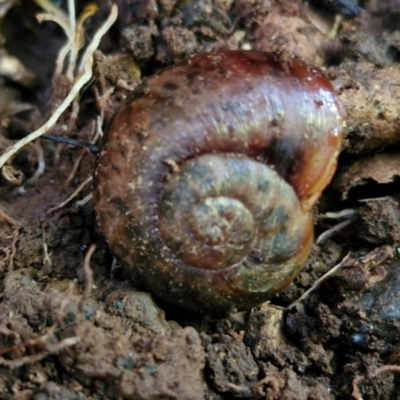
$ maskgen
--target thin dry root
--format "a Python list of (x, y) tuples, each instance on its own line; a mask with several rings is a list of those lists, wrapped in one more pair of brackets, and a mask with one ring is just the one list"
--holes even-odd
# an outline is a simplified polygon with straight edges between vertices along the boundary
[(353, 388), (352, 397), (357, 400), (363, 400), (363, 398), (361, 392), (359, 388), (359, 383), (366, 379), (367, 378), (372, 378), (382, 373), (389, 372), (400, 372), (400, 366), (396, 365), (385, 365), (378, 368), (373, 372), (363, 376), (361, 375), (356, 376), (353, 380), (352, 383)]
[(86, 149), (82, 149), (78, 157), (75, 161), (70, 173), (65, 182), (64, 186), (67, 187), (69, 186), (71, 182), (74, 178), (81, 164), (81, 163), (88, 153)]
[(61, 75), (66, 63), (64, 61), (69, 54), (68, 65), (65, 75), (72, 82), (76, 73), (76, 66), (78, 58), (78, 53), (84, 41), (84, 24), (88, 18), (92, 16), (98, 9), (98, 6), (93, 3), (88, 4), (84, 9), (77, 22), (75, 16), (75, 0), (68, 0), (68, 15), (60, 8), (56, 7), (50, 0), (35, 0), (37, 4), (41, 6), (46, 12), (44, 13), (39, 13), (36, 17), (39, 22), (48, 21), (56, 22), (64, 31), (67, 37), (67, 41), (60, 51), (56, 63), (55, 75)]
[(313, 285), (306, 291), (295, 301), (285, 308), (288, 310), (292, 308), (309, 296), (309, 294), (316, 290), (327, 278), (333, 275), (341, 268), (351, 259), (350, 254), (347, 254), (342, 260), (342, 261), (332, 268), (326, 273), (315, 281)]
[(0, 158), (0, 168), (2, 168), (10, 158), (29, 143), (38, 138), (55, 125), (61, 115), (70, 105), (83, 87), (88, 83), (92, 76), (93, 56), (94, 51), (98, 48), (101, 39), (115, 21), (118, 14), (118, 10), (117, 5), (113, 4), (108, 18), (96, 33), (88, 47), (82, 59), (81, 67), (82, 71), (77, 78), (66, 98), (54, 112), (47, 122), (41, 127), (16, 143), (7, 150)]
[[(75, 176), (78, 170), (81, 163), (88, 153), (87, 147), (86, 149), (82, 149), (80, 154), (75, 162), (71, 171), (66, 181), (65, 186), (65, 187), (69, 186), (71, 182)], [(98, 127), (99, 117), (98, 117), (96, 121), (94, 121), (93, 127), (93, 131), (92, 136), (89, 142), (91, 144), (95, 144), (102, 132), (101, 128)]]
[(320, 234), (316, 240), (316, 242), (318, 245), (323, 243), (330, 237), (344, 228), (354, 221), (353, 220), (356, 213), (356, 209), (345, 209), (338, 212), (328, 212), (319, 216), (322, 219), (340, 219), (345, 218), (345, 220), (337, 224), (331, 228)]
[[(56, 354), (68, 347), (74, 346), (81, 341), (82, 333), (82, 323), (84, 320), (84, 307), (85, 303), (90, 296), (93, 285), (93, 274), (90, 265), (91, 258), (97, 246), (93, 244), (89, 248), (84, 260), (83, 267), (85, 275), (85, 284), (83, 292), (78, 304), (77, 303), (76, 326), (75, 335), (55, 342), (57, 332), (65, 328), (62, 324), (65, 313), (66, 306), (70, 303), (70, 297), (73, 290), (73, 283), (70, 284), (68, 293), (63, 300), (55, 317), (55, 323), (48, 329), (46, 333), (39, 337), (26, 340), (22, 342), (20, 334), (11, 330), (5, 326), (0, 325), (0, 334), (13, 340), (15, 344), (6, 348), (0, 349), (0, 364), (9, 368), (14, 368), (40, 361), (47, 356), (52, 354)], [(11, 359), (10, 355), (15, 356), (15, 354), (23, 354), (19, 357)]]
[(354, 209), (343, 209), (343, 210), (336, 212), (326, 212), (326, 213), (319, 216), (319, 218), (336, 219), (346, 218), (351, 218), (356, 214), (356, 210)]
[[(11, 346), (0, 350), (0, 365), (3, 365), (9, 368), (14, 368), (40, 361), (48, 355), (58, 353), (64, 349), (72, 346), (78, 343), (81, 339), (78, 335), (66, 338), (56, 342), (54, 340), (55, 334), (62, 322), (62, 320), (65, 315), (65, 309), (68, 303), (69, 296), (67, 295), (63, 302), (60, 305), (56, 319), (56, 323), (49, 328), (46, 333), (39, 337), (20, 342), (21, 338), (18, 332), (15, 332), (3, 326), (0, 326), (0, 333), (7, 337), (11, 338), (17, 343)], [(4, 358), (7, 354), (22, 353), (30, 353), (34, 352), (35, 353), (13, 359)], [(72, 291), (72, 283), (70, 289), (70, 294)]]
[(78, 330), (82, 324), (84, 317), (84, 306), (86, 301), (90, 297), (93, 285), (93, 272), (91, 268), (90, 269), (90, 264), (91, 258), (96, 249), (96, 245), (92, 244), (89, 248), (85, 256), (83, 264), (83, 269), (85, 277), (85, 284), (83, 292), (80, 300), (78, 304), (77, 313), (77, 324)]
[[(303, 293), (303, 295), (294, 302), (289, 305), (286, 309), (290, 309), (295, 306), (296, 306), (303, 300), (312, 292), (316, 290), (325, 280), (336, 273), (340, 269), (346, 266), (347, 267), (353, 266), (356, 267), (360, 267), (368, 271), (372, 270), (380, 265), (387, 259), (393, 257), (393, 250), (390, 245), (385, 245), (374, 249), (367, 254), (362, 257), (356, 258), (352, 258), (349, 253), (344, 257), (340, 263), (335, 266), (322, 276), (314, 282), (314, 283), (308, 290)], [(371, 283), (373, 283), (381, 279), (382, 279), (380, 274), (377, 278), (372, 280)]]
[(19, 238), (20, 232), (20, 228), (16, 227), (13, 231), (10, 236), (9, 236), (4, 239), (12, 239), (11, 245), (4, 248), (0, 248), (0, 252), (4, 254), (4, 256), (0, 258), (0, 273), (3, 274), (6, 269), (12, 270), (14, 266), (14, 259), (17, 252), (17, 245)]
[(43, 229), (43, 254), (44, 252), (43, 259), (43, 265), (47, 271), (49, 269), (52, 267), (51, 255), (52, 254), (48, 252), (48, 247), (46, 241), (45, 235), (45, 231)]
[(77, 200), (75, 204), (80, 207), (84, 205), (90, 201), (93, 197), (93, 193), (91, 193), (89, 194), (82, 199), (78, 201)]
[(317, 237), (316, 242), (319, 245), (323, 243), (330, 237), (352, 223), (352, 220), (349, 219), (341, 222), (338, 224), (325, 231)]
[(83, 189), (86, 185), (92, 181), (93, 177), (91, 176), (85, 180), (72, 194), (72, 195), (67, 198), (66, 200), (54, 207), (48, 210), (49, 213), (53, 212), (62, 208), (77, 196)]
[(5, 221), (10, 225), (16, 227), (20, 226), (18, 224), (13, 218), (9, 216), (0, 208), (0, 219), (1, 219)]
[(4, 354), (4, 351), (11, 352), (18, 350), (21, 350), (33, 347), (42, 346), (42, 352), (37, 354), (30, 355), (11, 360), (6, 359), (0, 356), (0, 364), (9, 368), (16, 368), (27, 364), (31, 364), (40, 361), (44, 358), (49, 355), (58, 353), (68, 347), (75, 345), (80, 342), (81, 339), (78, 337), (71, 337), (61, 340), (60, 342), (54, 343), (47, 342), (47, 335), (33, 340), (29, 340), (25, 342), (20, 344), (3, 350), (1, 353)]
[(33, 175), (29, 179), (24, 182), (24, 186), (29, 186), (34, 184), (44, 172), (45, 170), (46, 165), (44, 155), (44, 150), (39, 141), (34, 142), (34, 147), (37, 153), (38, 160), (37, 161), (37, 167)]

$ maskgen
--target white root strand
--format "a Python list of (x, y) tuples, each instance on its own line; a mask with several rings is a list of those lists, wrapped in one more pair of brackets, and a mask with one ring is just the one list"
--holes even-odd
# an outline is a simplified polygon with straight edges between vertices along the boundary
[(117, 19), (118, 11), (117, 5), (113, 4), (108, 18), (95, 34), (85, 53), (83, 73), (77, 78), (69, 93), (65, 99), (54, 112), (47, 122), (38, 129), (16, 143), (7, 150), (0, 158), (0, 168), (2, 168), (10, 158), (29, 143), (38, 138), (54, 126), (63, 112), (67, 109), (79, 92), (92, 77), (93, 55), (94, 52), (99, 46), (101, 39)]

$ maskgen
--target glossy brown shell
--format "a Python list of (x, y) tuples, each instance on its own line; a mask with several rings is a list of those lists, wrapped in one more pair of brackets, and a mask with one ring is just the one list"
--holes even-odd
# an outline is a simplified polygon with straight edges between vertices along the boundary
[(257, 305), (287, 285), (297, 275), (309, 253), (313, 235), (311, 208), (334, 173), (341, 140), (343, 112), (330, 83), (321, 71), (295, 60), (286, 63), (274, 55), (258, 52), (229, 51), (197, 55), (150, 78), (133, 91), (115, 117), (107, 133), (95, 175), (95, 205), (101, 230), (117, 258), (128, 271), (135, 282), (166, 301), (200, 312), (224, 313)]

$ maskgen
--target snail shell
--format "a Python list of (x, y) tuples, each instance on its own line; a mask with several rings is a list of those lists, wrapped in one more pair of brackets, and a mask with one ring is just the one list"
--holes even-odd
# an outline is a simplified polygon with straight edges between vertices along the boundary
[(291, 282), (300, 270), (308, 255), (313, 238), (312, 207), (334, 172), (342, 136), (343, 112), (329, 81), (320, 71), (297, 60), (285, 62), (275, 55), (261, 52), (227, 51), (211, 54), (197, 55), (150, 78), (133, 91), (115, 117), (106, 136), (95, 174), (95, 205), (100, 227), (114, 253), (133, 279), (164, 300), (192, 310), (222, 314), (258, 305)]

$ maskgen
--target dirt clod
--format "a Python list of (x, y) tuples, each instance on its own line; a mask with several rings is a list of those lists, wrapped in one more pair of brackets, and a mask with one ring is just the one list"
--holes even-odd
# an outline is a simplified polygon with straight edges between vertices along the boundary
[[(284, 60), (296, 57), (325, 69), (347, 112), (345, 139), (334, 181), (315, 208), (316, 237), (334, 227), (325, 240), (316, 244), (300, 276), (267, 304), (219, 321), (204, 315), (188, 314), (155, 301), (151, 295), (135, 288), (99, 233), (88, 185), (65, 205), (61, 205), (84, 182), (93, 175), (96, 159), (86, 150), (39, 139), (12, 157), (0, 175), (0, 398), (7, 400), (154, 399), (199, 400), (259, 399), (278, 400), (340, 400), (344, 399), (387, 400), (399, 399), (400, 325), (399, 203), (400, 199), (400, 61), (399, 0), (382, 1), (217, 0), (117, 0), (119, 16), (94, 53), (93, 77), (49, 133), (99, 145), (120, 103), (150, 75), (195, 53), (225, 49), (260, 50), (273, 52)], [(0, 2), (0, 156), (17, 141), (45, 122), (73, 87), (74, 73), (68, 75), (69, 57), (56, 74), (56, 59), (66, 40), (65, 32), (54, 20), (38, 22), (36, 14), (46, 12), (34, 0), (7, 0)], [(77, 72), (86, 47), (109, 13), (109, 1), (96, 0), (98, 8), (81, 27), (82, 44), (77, 38), (77, 62), (73, 71)], [(347, 262), (315, 288), (314, 283), (348, 256)], [(67, 25), (68, 14), (63, 2), (52, 2)], [(77, 19), (91, 2), (75, 2)], [(349, 221), (344, 228), (335, 230), (345, 214)], [(10, 62), (16, 59), (19, 67), (9, 70)], [(89, 249), (93, 250), (89, 262), (86, 257)]]

